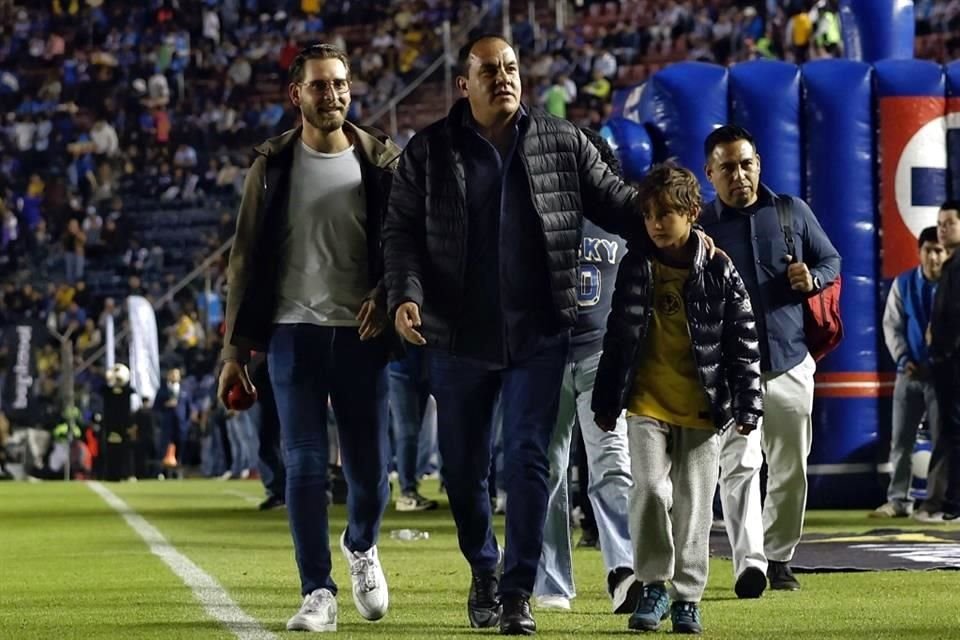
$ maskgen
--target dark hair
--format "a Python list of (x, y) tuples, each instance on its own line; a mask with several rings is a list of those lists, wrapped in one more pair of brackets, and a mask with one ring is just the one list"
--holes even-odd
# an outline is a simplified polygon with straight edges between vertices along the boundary
[(701, 207), (701, 194), (699, 181), (691, 171), (673, 161), (668, 161), (661, 164), (654, 165), (651, 169), (637, 185), (637, 202), (642, 212), (652, 210), (654, 204), (661, 214), (671, 211), (684, 211), (692, 221), (697, 216), (688, 213)]
[(345, 52), (339, 48), (329, 44), (319, 43), (304, 48), (300, 50), (289, 68), (288, 76), (290, 83), (298, 83), (303, 82), (305, 71), (306, 62), (310, 60), (319, 59), (337, 59), (341, 61), (345, 67), (348, 81), (351, 77), (349, 60)]
[(939, 243), (936, 226), (931, 226), (923, 229), (918, 238), (918, 248), (922, 248), (923, 244), (928, 242), (935, 244)]
[(958, 217), (960, 217), (960, 200), (951, 199), (946, 201), (940, 206), (939, 211), (952, 210), (957, 212)]
[(756, 153), (756, 144), (754, 138), (746, 129), (736, 125), (725, 125), (716, 129), (709, 134), (705, 140), (704, 145), (704, 157), (708, 159), (716, 146), (743, 140), (749, 142)]
[(622, 177), (622, 167), (620, 162), (614, 151), (604, 137), (599, 133), (594, 130), (587, 127), (581, 127), (580, 129), (597, 150), (601, 159), (611, 170), (615, 174)]
[(502, 35), (490, 32), (481, 34), (472, 38), (464, 45), (460, 49), (458, 53), (458, 73), (462, 76), (467, 77), (469, 73), (469, 57), (472, 50), (476, 45), (482, 41), (492, 39), (499, 40), (509, 45), (509, 44)]

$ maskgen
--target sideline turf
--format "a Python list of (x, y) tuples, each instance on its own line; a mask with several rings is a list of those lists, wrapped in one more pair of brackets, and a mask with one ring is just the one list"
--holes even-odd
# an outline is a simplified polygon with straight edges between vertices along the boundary
[[(0, 639), (93, 638), (228, 638), (233, 637), (206, 616), (189, 591), (102, 500), (81, 483), (0, 483)], [(797, 593), (769, 593), (757, 601), (738, 601), (733, 594), (730, 562), (713, 560), (704, 606), (705, 638), (842, 639), (960, 638), (960, 609), (956, 604), (960, 572), (911, 572), (799, 575), (804, 590)], [(259, 513), (251, 503), (232, 493), (261, 497), (258, 482), (193, 480), (106, 485), (161, 531), (174, 546), (220, 582), (242, 609), (282, 637), (304, 637), (281, 631), (299, 603), (299, 590), (285, 510)], [(377, 624), (363, 621), (352, 605), (349, 580), (336, 542), (345, 520), (344, 507), (334, 507), (331, 518), (334, 577), (340, 586), (338, 634), (342, 638), (444, 638), (494, 636), (495, 632), (469, 630), (464, 609), (469, 572), (460, 556), (449, 510), (399, 515), (389, 506), (379, 547), (392, 592), (389, 616)], [(594, 550), (575, 551), (578, 593), (572, 613), (536, 612), (539, 638), (624, 637), (627, 617), (610, 615), (600, 553)], [(812, 512), (808, 517), (809, 531), (839, 532), (862, 531), (884, 525), (860, 512)], [(429, 530), (429, 541), (400, 542), (389, 539), (389, 530), (406, 527)], [(424, 492), (438, 498), (435, 483), (426, 485)], [(497, 517), (498, 535), (502, 541), (502, 517)]]

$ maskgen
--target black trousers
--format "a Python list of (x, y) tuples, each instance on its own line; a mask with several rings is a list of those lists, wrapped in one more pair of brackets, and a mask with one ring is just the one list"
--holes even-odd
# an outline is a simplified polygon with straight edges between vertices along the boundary
[(941, 425), (939, 439), (934, 443), (933, 458), (941, 457), (947, 461), (948, 470), (946, 490), (943, 507), (944, 513), (960, 514), (960, 355), (956, 355), (948, 361), (936, 364), (933, 368), (935, 389), (939, 410)]

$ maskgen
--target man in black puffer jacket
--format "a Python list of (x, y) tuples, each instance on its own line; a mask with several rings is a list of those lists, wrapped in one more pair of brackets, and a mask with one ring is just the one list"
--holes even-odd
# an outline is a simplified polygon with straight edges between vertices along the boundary
[[(606, 432), (615, 429), (618, 414), (626, 408), (633, 488), (630, 499), (629, 526), (633, 543), (635, 578), (644, 588), (628, 628), (646, 631), (656, 631), (669, 609), (674, 633), (702, 633), (699, 605), (707, 580), (713, 491), (718, 477), (720, 444), (718, 434), (733, 425), (742, 436), (754, 430), (761, 416), (760, 355), (756, 325), (747, 289), (729, 258), (720, 253), (709, 259), (702, 243), (690, 229), (700, 210), (699, 182), (689, 170), (673, 165), (663, 165), (653, 168), (640, 185), (637, 216), (642, 216), (655, 249), (636, 251), (638, 239), (633, 241), (619, 268), (591, 404), (597, 425)], [(670, 581), (674, 603), (670, 605), (665, 582)]]
[[(517, 57), (511, 47), (497, 35), (476, 39), (461, 50), (460, 100), (445, 119), (422, 130), (406, 147), (392, 185), (383, 235), (388, 308), (406, 341), (427, 346), (431, 390), (438, 405), (438, 437), (444, 477), (462, 551), (474, 572), (467, 609), (473, 627), (499, 626), (503, 634), (528, 634), (536, 631), (528, 602), (536, 578), (547, 500), (547, 447), (555, 424), (570, 331), (577, 319), (578, 250), (584, 211), (604, 229), (628, 239), (643, 226), (631, 211), (635, 193), (601, 161), (597, 150), (573, 124), (523, 107)], [(503, 402), (504, 475), (507, 494), (507, 551), (498, 595), (498, 546), (493, 533), (486, 485), (490, 458), (490, 417), (498, 390)]]

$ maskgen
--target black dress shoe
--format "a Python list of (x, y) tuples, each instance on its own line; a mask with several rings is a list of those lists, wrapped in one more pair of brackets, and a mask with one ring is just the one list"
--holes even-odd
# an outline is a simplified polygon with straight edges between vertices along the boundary
[(283, 506), (285, 502), (283, 498), (277, 495), (270, 495), (263, 501), (259, 504), (258, 509), (261, 511), (265, 511), (273, 509), (279, 507)]
[(747, 567), (736, 580), (735, 592), (739, 599), (752, 599), (759, 598), (763, 593), (767, 584), (767, 579), (763, 572), (759, 568), (753, 567)]
[(769, 561), (767, 574), (770, 584), (770, 588), (774, 590), (784, 590), (795, 591), (800, 589), (800, 584), (795, 577), (790, 568), (788, 563), (784, 562)]
[(500, 635), (533, 635), (536, 631), (536, 624), (532, 616), (529, 601), (529, 597), (521, 594), (510, 594), (502, 597), (502, 612), (500, 618)]
[(501, 618), (501, 606), (497, 597), (498, 581), (494, 573), (484, 574), (473, 573), (468, 599), (468, 616), (472, 628), (489, 628), (497, 626)]

